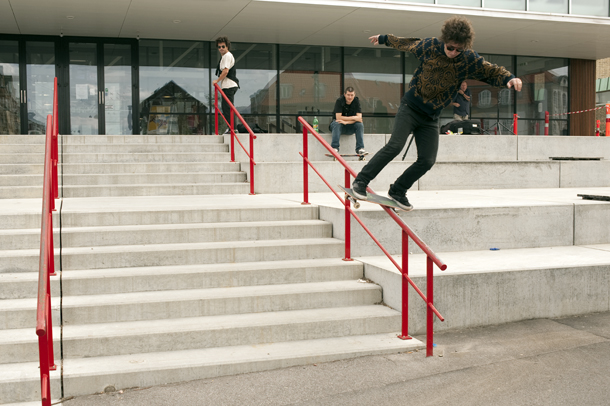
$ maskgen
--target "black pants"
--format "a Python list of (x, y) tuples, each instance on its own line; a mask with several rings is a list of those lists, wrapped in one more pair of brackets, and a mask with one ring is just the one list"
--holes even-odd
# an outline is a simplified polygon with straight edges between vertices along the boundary
[[(226, 102), (224, 98), (222, 100), (222, 104), (221, 109), (223, 114), (225, 118), (229, 124), (230, 126), (230, 112), (231, 110), (229, 106)], [(232, 104), (234, 105), (234, 96), (236, 92), (238, 89), (238, 87), (234, 87), (230, 88), (222, 89), (225, 94), (231, 103)], [(235, 127), (238, 123), (234, 121), (234, 122)]]
[(428, 116), (415, 111), (405, 104), (401, 104), (397, 113), (391, 138), (383, 148), (379, 150), (358, 175), (355, 179), (367, 184), (375, 178), (381, 170), (397, 156), (403, 149), (410, 133), (413, 132), (418, 156), (416, 161), (403, 172), (394, 183), (394, 187), (401, 192), (407, 190), (435, 164), (439, 142), (439, 136), (438, 119), (433, 119)]

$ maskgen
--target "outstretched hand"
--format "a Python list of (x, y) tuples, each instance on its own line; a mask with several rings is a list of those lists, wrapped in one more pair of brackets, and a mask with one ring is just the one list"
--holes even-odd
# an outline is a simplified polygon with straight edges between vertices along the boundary
[(521, 79), (517, 78), (512, 78), (507, 84), (507, 86), (509, 89), (513, 86), (516, 91), (521, 91), (522, 86), (522, 82)]
[(379, 35), (381, 34), (379, 34), (369, 37), (369, 41), (370, 40), (372, 44), (377, 45), (379, 44)]

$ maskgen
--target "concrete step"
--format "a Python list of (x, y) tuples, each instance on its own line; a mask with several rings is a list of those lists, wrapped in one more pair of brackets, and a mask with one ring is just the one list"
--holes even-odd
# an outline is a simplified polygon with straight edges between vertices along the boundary
[[(206, 153), (229, 152), (229, 146), (221, 143), (154, 143), (150, 144), (146, 143), (102, 144), (66, 144), (64, 143), (61, 150), (63, 154), (97, 153), (112, 154), (137, 153), (177, 153), (192, 152)], [(14, 152), (28, 152), (19, 150)]]
[(44, 164), (44, 152), (40, 153), (24, 153), (14, 154), (0, 153), (0, 164), (6, 164), (4, 165), (13, 164)]
[[(548, 161), (479, 162), (437, 162), (434, 167), (414, 184), (411, 190), (450, 190), (495, 189), (553, 188), (590, 187), (610, 187), (610, 160), (596, 161)], [(254, 174), (255, 193), (302, 193), (302, 184), (303, 172), (302, 163), (295, 158), (294, 162), (257, 162)], [(399, 162), (390, 162), (369, 185), (376, 191), (386, 193), (390, 186), (413, 161)], [(331, 185), (344, 184), (344, 169), (340, 164), (328, 158), (323, 161), (317, 161), (313, 163)], [(328, 186), (314, 173), (310, 171), (309, 192), (328, 192)], [(350, 166), (358, 173), (367, 162), (349, 161)]]
[[(368, 305), (376, 304), (382, 301), (381, 289), (374, 284), (350, 280), (307, 283), (235, 287), (229, 288), (196, 289), (79, 296), (63, 296), (62, 301), (62, 318), (64, 325), (72, 325), (181, 318), (253, 313), (291, 310)], [(36, 302), (24, 299), (5, 300), (7, 306), (25, 313), (26, 305), (35, 311)], [(24, 328), (32, 324), (32, 320), (27, 320), (27, 326), (16, 325), (19, 318), (15, 316), (15, 320), (10, 320), (6, 328)]]
[(0, 187), (16, 187), (35, 186), (42, 187), (43, 181), (43, 174), (37, 174), (0, 174)]
[[(289, 221), (240, 222), (185, 224), (143, 225), (100, 227), (62, 228), (62, 248), (125, 245), (138, 245), (240, 241), (271, 240), (275, 239), (282, 240), (304, 238), (332, 238), (332, 227), (330, 223), (318, 220), (297, 220)], [(32, 235), (35, 241), (36, 230), (25, 230), (21, 233), (6, 232), (0, 230), (0, 243), (6, 242), (6, 249), (23, 249), (19, 247), (10, 248), (11, 235)], [(2, 240), (3, 232), (7, 239)]]
[(0, 164), (0, 175), (29, 175), (33, 174), (42, 175), (43, 173), (43, 162), (41, 161), (34, 164)]
[(0, 199), (22, 199), (37, 198), (42, 196), (43, 189), (42, 178), (39, 186), (0, 186)]
[[(64, 396), (75, 396), (103, 392), (107, 386), (113, 386), (117, 390), (136, 387), (142, 387), (251, 372), (269, 370), (299, 365), (332, 361), (370, 355), (387, 354), (410, 351), (423, 348), (423, 343), (416, 339), (401, 340), (396, 337), (396, 333), (379, 334), (274, 343), (260, 346), (249, 345), (202, 349), (93, 358), (69, 359), (64, 360)], [(36, 363), (4, 364), (0, 370), (0, 397), (9, 402), (24, 401), (38, 399), (40, 383)], [(53, 385), (51, 393), (57, 393), (58, 387)], [(15, 376), (21, 377), (16, 383)], [(53, 373), (53, 378), (59, 375)]]
[[(39, 366), (39, 362), (24, 362), (16, 364), (0, 364), (0, 401), (3, 406), (37, 406), (41, 405), (41, 388)], [(61, 384), (61, 366), (54, 371), (50, 371), (51, 383), (51, 394), (52, 398), (59, 397), (62, 391)]]
[[(313, 238), (313, 239), (238, 241), (206, 243), (164, 244), (67, 248), (62, 249), (62, 270), (88, 269), (100, 269), (126, 267), (182, 265), (264, 261), (319, 258), (343, 258), (343, 242), (335, 239), (327, 238)], [(39, 250), (0, 250), (0, 273), (29, 272), (38, 269)], [(59, 252), (56, 247), (56, 261)]]
[[(286, 204), (291, 202), (280, 202), (274, 207), (264, 195), (204, 196), (159, 196), (152, 199), (148, 197), (105, 197), (97, 199), (81, 198), (63, 200), (62, 227), (84, 227), (136, 225), (185, 224), (196, 223), (226, 223), (233, 222), (310, 220), (318, 218), (318, 207), (314, 205)], [(26, 215), (0, 216), (0, 223), (6, 228), (35, 228), (40, 225), (40, 214)], [(29, 227), (21, 225), (34, 224)]]
[(9, 144), (45, 144), (46, 135), (12, 135), (0, 134), (0, 145)]
[[(181, 152), (183, 153), (173, 153), (169, 154), (161, 153), (94, 153), (62, 154), (62, 163), (72, 164), (73, 163), (132, 163), (175, 162), (230, 162), (230, 153), (213, 152), (195, 153)], [(31, 159), (35, 163), (34, 158), (23, 155), (17, 155), (15, 159), (22, 156), (21, 160)], [(16, 163), (31, 163), (29, 162), (13, 162)], [(1, 156), (0, 157), (0, 162), (4, 162)]]
[(240, 183), (213, 183), (201, 184), (193, 183), (171, 184), (124, 184), (114, 185), (110, 184), (104, 185), (83, 185), (69, 186), (65, 185), (62, 189), (64, 198), (83, 197), (132, 196), (156, 196), (179, 195), (216, 195), (239, 194), (248, 194), (251, 186), (247, 183)]
[(2, 145), (1, 149), (3, 154), (13, 153), (18, 154), (36, 153), (40, 154), (44, 154), (45, 150), (45, 146), (44, 142), (39, 144), (1, 144)]
[[(0, 229), (0, 246), (4, 250), (9, 250), (32, 249), (40, 248), (40, 238), (41, 230), (40, 229)], [(59, 241), (59, 227), (54, 226), (54, 241)]]
[(215, 172), (233, 172), (240, 171), (241, 164), (237, 162), (230, 162), (228, 158), (226, 162), (162, 162), (156, 163), (152, 162), (144, 163), (89, 163), (63, 164), (61, 167), (64, 175), (80, 175), (95, 174), (99, 175), (120, 174), (143, 174), (158, 173), (162, 174), (173, 173), (192, 173)]
[[(64, 326), (62, 343), (64, 358), (72, 359), (121, 355), (247, 345), (255, 345), (356, 335), (379, 334), (401, 330), (401, 317), (399, 312), (382, 305), (365, 305), (359, 306), (285, 311), (203, 317), (178, 318), (158, 320)], [(0, 330), (0, 364), (37, 361), (37, 336), (27, 329)]]
[[(131, 173), (116, 174), (74, 175), (63, 175), (63, 181), (65, 186), (85, 185), (119, 185), (132, 184), (136, 185), (157, 184), (197, 184), (205, 183), (209, 184), (214, 183), (246, 183), (246, 172), (234, 172), (210, 172), (204, 173), (200, 172), (194, 173), (190, 172), (180, 173), (139, 173), (135, 174)], [(0, 176), (0, 186), (2, 182), (2, 176)]]
[[(255, 262), (227, 264), (213, 264), (105, 269), (102, 273), (89, 270), (74, 270), (62, 272), (62, 290), (64, 295), (71, 296), (155, 291), (160, 290), (177, 290), (301, 283), (320, 282), (342, 280), (353, 280), (362, 278), (362, 263), (355, 261), (344, 261), (338, 258)], [(37, 294), (38, 272), (23, 272), (21, 273), (0, 273), (0, 299), (35, 298)], [(59, 293), (59, 278), (51, 277), (52, 294)]]
[[(9, 299), (0, 301), (0, 331), (14, 329), (29, 329), (33, 338), (36, 338), (36, 316), (37, 300), (34, 298), (27, 298), (25, 299)], [(60, 307), (61, 298), (58, 291), (53, 291), (51, 301), (52, 307), (53, 327), (60, 326)], [(57, 278), (55, 276), (51, 278)]]
[(116, 144), (120, 145), (127, 144), (181, 144), (186, 143), (190, 144), (197, 143), (224, 143), (224, 137), (213, 135), (60, 135), (63, 145), (90, 144)]

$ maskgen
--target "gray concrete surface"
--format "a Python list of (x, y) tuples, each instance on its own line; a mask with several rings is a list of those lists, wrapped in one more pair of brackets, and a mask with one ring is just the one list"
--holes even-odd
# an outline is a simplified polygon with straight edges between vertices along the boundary
[(64, 406), (128, 405), (133, 406), (182, 405), (391, 405), (397, 404), (466, 406), (481, 405), (608, 405), (610, 398), (610, 312), (564, 318), (528, 320), (507, 324), (439, 333), (435, 337), (435, 356), (427, 359), (424, 351), (391, 355), (361, 357), (354, 359), (168, 385), (79, 397), (63, 401)]

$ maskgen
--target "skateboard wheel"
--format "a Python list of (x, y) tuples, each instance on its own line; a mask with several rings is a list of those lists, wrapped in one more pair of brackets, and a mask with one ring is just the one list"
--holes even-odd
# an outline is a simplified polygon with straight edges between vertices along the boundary
[(354, 207), (355, 209), (359, 209), (360, 207), (360, 203), (358, 202), (354, 202)]

